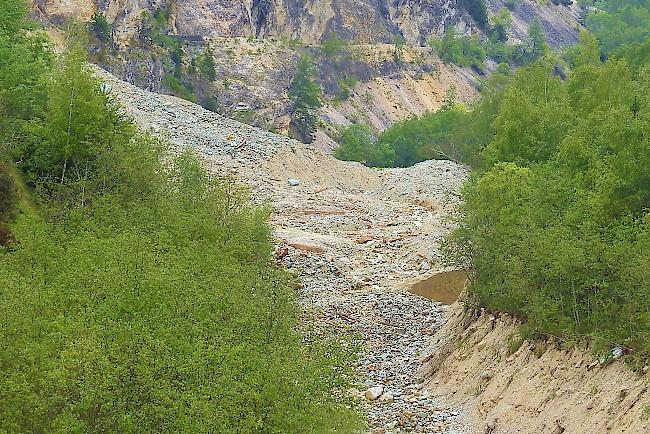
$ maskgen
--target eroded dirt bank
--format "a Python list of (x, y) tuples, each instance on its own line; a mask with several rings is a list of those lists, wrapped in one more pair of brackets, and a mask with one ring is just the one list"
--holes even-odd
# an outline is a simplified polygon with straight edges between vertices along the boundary
[(484, 312), (466, 311), (460, 303), (455, 303), (448, 311), (445, 325), (436, 333), (431, 345), (423, 356), (420, 374), (426, 377), (424, 389), (463, 408), (468, 416), (479, 422), (469, 432), (475, 433), (574, 434), (644, 434), (650, 432), (650, 378), (646, 367), (645, 372), (635, 373), (620, 360), (600, 363), (586, 348), (563, 350), (557, 341), (545, 343), (526, 341), (511, 355), (508, 346), (520, 323), (508, 314), (498, 317)]

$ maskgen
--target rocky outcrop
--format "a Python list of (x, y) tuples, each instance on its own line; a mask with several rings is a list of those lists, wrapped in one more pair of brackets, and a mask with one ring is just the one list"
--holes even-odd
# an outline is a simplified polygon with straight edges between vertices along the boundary
[(477, 85), (478, 78), (467, 70), (442, 63), (429, 48), (415, 47), (407, 47), (403, 49), (401, 65), (396, 65), (393, 60), (395, 47), (391, 45), (358, 46), (357, 51), (372, 73), (355, 85), (350, 97), (345, 100), (327, 104), (322, 111), (321, 116), (326, 123), (336, 125), (348, 125), (351, 121), (360, 122), (368, 125), (377, 131), (382, 131), (398, 121), (430, 111), (436, 111), (443, 105), (446, 92), (453, 87), (456, 93), (458, 102), (469, 104), (478, 96)]
[(298, 39), (308, 43), (319, 43), (323, 38), (334, 35), (359, 43), (391, 42), (395, 35), (402, 35), (409, 44), (422, 45), (433, 35), (441, 35), (446, 27), (455, 26), (462, 30), (469, 30), (473, 25), (471, 19), (463, 12), (456, 8), (456, 0), (404, 0), (397, 2), (390, 0), (182, 0), (32, 0), (41, 17), (56, 25), (60, 24), (67, 18), (80, 17), (88, 19), (94, 10), (102, 11), (114, 27), (115, 39), (125, 46), (136, 36), (144, 13), (152, 14), (159, 9), (169, 10), (175, 34), (182, 37), (256, 37), (261, 38), (279, 36)]
[[(33, 0), (35, 14), (54, 30), (69, 18), (88, 20), (96, 10), (102, 12), (112, 26), (111, 48), (95, 47), (96, 62), (129, 82), (148, 90), (173, 93), (200, 102), (203, 106), (247, 123), (287, 134), (290, 130), (291, 103), (287, 93), (298, 58), (304, 54), (311, 54), (318, 62), (319, 80), (325, 92), (325, 105), (320, 114), (324, 126), (316, 134), (315, 146), (332, 151), (337, 127), (355, 122), (364, 122), (378, 132), (403, 119), (440, 108), (447, 89), (454, 87), (460, 102), (470, 103), (476, 96), (481, 73), (443, 64), (426, 44), (429, 37), (441, 35), (451, 25), (463, 32), (479, 31), (466, 13), (457, 7), (456, 0), (107, 0)], [(525, 38), (528, 24), (536, 16), (541, 17), (552, 44), (558, 46), (575, 41), (577, 34), (575, 22), (578, 7), (542, 6), (531, 0), (526, 0), (513, 11), (514, 23), (510, 33), (513, 40)], [(353, 41), (348, 55), (333, 59), (323, 55), (316, 45), (333, 35)], [(213, 54), (216, 80), (207, 80), (196, 72), (196, 62), (209, 49)], [(181, 66), (172, 64), (170, 48), (159, 40), (164, 33), (174, 37), (174, 43), (181, 43)], [(407, 41), (398, 57), (393, 42), (397, 36)], [(504, 5), (503, 0), (488, 0), (490, 11), (495, 12)], [(177, 81), (175, 87), (167, 81), (172, 74)], [(158, 23), (152, 17), (158, 13)]]

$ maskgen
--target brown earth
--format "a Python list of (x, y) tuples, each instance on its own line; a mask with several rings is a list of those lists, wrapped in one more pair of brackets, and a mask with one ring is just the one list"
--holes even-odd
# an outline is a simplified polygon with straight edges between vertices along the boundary
[(524, 341), (518, 350), (511, 355), (508, 348), (517, 332), (520, 321), (508, 315), (497, 316), (481, 311), (466, 310), (458, 301), (448, 310), (446, 323), (436, 334), (429, 349), (422, 359), (423, 364), (419, 374), (425, 377), (425, 389), (465, 409), (468, 416), (476, 422), (468, 433), (535, 434), (642, 434), (650, 432), (650, 376), (646, 367), (645, 372), (635, 373), (621, 359), (600, 363), (587, 348), (563, 349), (559, 341), (539, 342)]

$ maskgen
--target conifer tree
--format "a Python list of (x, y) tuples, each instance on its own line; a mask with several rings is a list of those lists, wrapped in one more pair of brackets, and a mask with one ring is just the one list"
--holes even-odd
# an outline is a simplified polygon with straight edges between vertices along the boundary
[(289, 96), (293, 102), (291, 123), (297, 134), (297, 138), (306, 143), (311, 143), (314, 139), (316, 128), (317, 117), (316, 110), (322, 106), (322, 91), (320, 85), (315, 81), (317, 72), (313, 60), (307, 56), (302, 56), (299, 61), (289, 91)]

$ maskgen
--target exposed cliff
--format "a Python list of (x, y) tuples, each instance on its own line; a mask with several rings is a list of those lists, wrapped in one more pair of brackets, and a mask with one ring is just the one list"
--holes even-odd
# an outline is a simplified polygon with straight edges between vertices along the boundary
[(456, 8), (456, 0), (405, 0), (399, 1), (383, 0), (165, 0), (79, 0), (33, 0), (42, 17), (57, 25), (74, 16), (89, 18), (95, 8), (105, 13), (108, 21), (112, 23), (117, 40), (124, 45), (137, 34), (143, 13), (153, 14), (157, 9), (170, 8), (175, 34), (184, 37), (260, 37), (283, 36), (298, 39), (310, 43), (318, 43), (326, 35), (335, 35), (361, 43), (391, 42), (394, 35), (401, 34), (412, 45), (421, 45), (432, 35), (438, 35), (451, 25), (464, 29), (473, 27), (473, 23), (466, 13)]
[[(322, 126), (317, 135), (316, 145), (329, 151), (335, 144), (331, 138), (338, 126), (361, 121), (380, 131), (399, 120), (440, 108), (446, 90), (454, 86), (461, 102), (470, 102), (476, 95), (481, 73), (443, 64), (425, 43), (432, 37), (439, 36), (452, 26), (465, 33), (482, 32), (456, 0), (88, 0), (32, 0), (35, 14), (50, 29), (59, 30), (71, 19), (88, 21), (96, 10), (105, 16), (110, 32), (109, 41), (93, 48), (93, 61), (131, 83), (152, 91), (170, 93), (198, 102), (210, 109), (253, 125), (280, 132), (287, 132), (291, 105), (287, 93), (298, 58), (304, 54), (312, 55), (318, 64), (319, 80), (325, 92), (326, 103), (320, 114)], [(578, 8), (549, 5), (541, 6), (532, 0), (525, 0), (513, 10), (513, 26), (509, 34), (513, 40), (524, 38), (529, 24), (534, 17), (540, 17), (552, 46), (561, 46), (577, 39), (576, 21)], [(350, 42), (346, 55), (333, 59), (319, 51), (320, 44), (334, 35)], [(213, 58), (215, 79), (208, 79), (199, 72), (202, 55)], [(489, 0), (487, 4), (493, 14), (505, 5), (503, 0)], [(406, 41), (397, 57), (395, 40)]]

